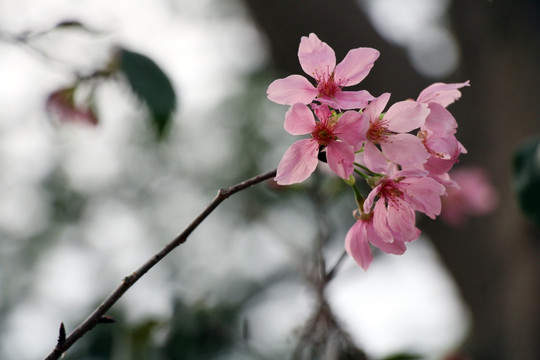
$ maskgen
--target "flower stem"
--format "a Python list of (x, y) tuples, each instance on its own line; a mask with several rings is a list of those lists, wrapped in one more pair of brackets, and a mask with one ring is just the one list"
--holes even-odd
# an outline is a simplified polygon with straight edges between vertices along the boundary
[(354, 172), (359, 175), (363, 178), (367, 180), (370, 177), (366, 174), (365, 174), (357, 169), (354, 169)]
[(358, 209), (362, 210), (364, 201), (365, 200), (363, 196), (360, 192), (358, 188), (354, 184), (349, 186), (353, 189), (353, 191), (355, 196), (355, 200), (358, 206)]
[(368, 172), (369, 176), (383, 176), (380, 174), (376, 173), (372, 171), (368, 168), (360, 163), (354, 162), (354, 165), (361, 168), (365, 171)]

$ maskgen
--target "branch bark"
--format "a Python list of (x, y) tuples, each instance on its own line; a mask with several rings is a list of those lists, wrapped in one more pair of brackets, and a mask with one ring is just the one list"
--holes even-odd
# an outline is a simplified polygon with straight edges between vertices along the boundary
[(141, 266), (131, 274), (125, 277), (120, 285), (67, 337), (60, 336), (57, 344), (53, 350), (44, 360), (56, 360), (85, 334), (96, 326), (100, 322), (107, 311), (146, 273), (173, 250), (180, 245), (184, 243), (192, 232), (227, 198), (236, 193), (264, 181), (276, 176), (276, 170), (273, 170), (253, 177), (230, 187), (220, 189), (216, 196), (200, 214), (174, 239), (169, 243), (160, 251), (154, 255)]

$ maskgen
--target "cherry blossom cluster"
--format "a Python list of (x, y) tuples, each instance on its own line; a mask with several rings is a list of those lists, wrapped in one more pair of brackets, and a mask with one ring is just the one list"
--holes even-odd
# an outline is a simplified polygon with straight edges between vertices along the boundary
[[(276, 103), (290, 106), (285, 116), (284, 128), (289, 134), (305, 136), (290, 146), (279, 163), (275, 180), (280, 186), (303, 182), (314, 172), (319, 162), (326, 162), (331, 170), (352, 187), (358, 207), (353, 213), (356, 221), (346, 235), (345, 250), (366, 271), (370, 265), (372, 256), (370, 244), (389, 254), (404, 254), (407, 243), (419, 238), (420, 231), (416, 226), (415, 212), (420, 212), (434, 219), (441, 211), (441, 196), (447, 195), (447, 189), (459, 188), (447, 173), (466, 150), (456, 138), (457, 122), (446, 107), (462, 96), (459, 90), (470, 82), (451, 84), (435, 83), (423, 90), (416, 99), (396, 102), (386, 109), (390, 99), (389, 92), (374, 98), (367, 90), (343, 91), (345, 87), (359, 84), (368, 74), (379, 56), (379, 52), (371, 48), (357, 48), (351, 50), (337, 66), (334, 50), (312, 33), (307, 37), (302, 37), (298, 53), (300, 64), (305, 73), (315, 80), (315, 85), (303, 75), (292, 75), (272, 82), (267, 91), (268, 98)], [(355, 185), (358, 177), (363, 178), (372, 189), (365, 198)]]

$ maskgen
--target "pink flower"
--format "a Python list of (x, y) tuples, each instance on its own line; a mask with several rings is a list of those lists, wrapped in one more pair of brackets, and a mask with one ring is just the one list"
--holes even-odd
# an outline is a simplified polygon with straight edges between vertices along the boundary
[(369, 194), (364, 203), (363, 208), (363, 213), (369, 213), (377, 195), (374, 211), (375, 216), (374, 227), (378, 235), (387, 242), (399, 241), (408, 242), (413, 241), (419, 236), (420, 232), (415, 225), (415, 215), (414, 210), (421, 212), (433, 219), (441, 210), (441, 197), (445, 192), (445, 187), (432, 178), (426, 176), (428, 172), (421, 170), (401, 170), (384, 176), (377, 181), (376, 185)]
[(353, 111), (348, 111), (339, 116), (331, 116), (331, 113), (320, 108), (316, 109), (317, 115), (323, 117), (316, 121), (311, 111), (306, 105), (298, 103), (292, 106), (286, 114), (284, 127), (286, 131), (293, 135), (300, 135), (311, 134), (311, 138), (297, 141), (290, 146), (279, 163), (275, 179), (278, 184), (285, 185), (301, 182), (308, 178), (315, 169), (318, 162), (318, 155), (321, 148), (325, 148), (328, 165), (337, 175), (345, 179), (349, 178), (353, 171), (354, 157), (354, 145), (362, 140), (360, 121), (360, 113)]
[(442, 174), (450, 170), (457, 161), (460, 154), (467, 152), (463, 145), (456, 139), (455, 135), (457, 127), (457, 122), (448, 110), (438, 103), (434, 102), (428, 104), (430, 111), (423, 126), (417, 135), (422, 141), (430, 156), (428, 160), (423, 167), (432, 174)]
[(462, 168), (452, 172), (451, 177), (461, 189), (457, 188), (448, 188), (448, 196), (442, 198), (443, 202), (443, 210), (440, 217), (451, 226), (459, 226), (465, 223), (468, 216), (475, 216), (484, 215), (492, 211), (496, 208), (498, 200), (497, 194), (484, 170), (480, 168)]
[(446, 107), (461, 97), (461, 93), (458, 89), (466, 86), (470, 86), (469, 81), (465, 81), (467, 82), (459, 83), (448, 84), (442, 83), (435, 83), (429, 86), (422, 91), (418, 97), (417, 102), (429, 104), (434, 102), (439, 104), (444, 107)]
[[(364, 158), (365, 164), (373, 171), (378, 172), (385, 171), (387, 159), (406, 167), (415, 166), (425, 163), (429, 155), (421, 140), (408, 132), (413, 130), (423, 125), (429, 113), (428, 105), (412, 101), (402, 101), (392, 105), (386, 113), (380, 117), (390, 97), (390, 93), (385, 93), (371, 102), (362, 113), (362, 123), (366, 136)], [(377, 144), (383, 151), (378, 150)]]
[(400, 255), (406, 251), (406, 246), (404, 242), (399, 240), (391, 242), (388, 242), (379, 236), (374, 226), (374, 213), (370, 213), (357, 217), (357, 221), (348, 232), (345, 239), (345, 248), (348, 254), (355, 260), (357, 264), (365, 270), (369, 268), (373, 258), (370, 247), (370, 243), (386, 253)]
[(297, 103), (308, 104), (316, 100), (335, 109), (352, 109), (364, 107), (374, 98), (366, 91), (343, 92), (342, 88), (346, 86), (352, 86), (359, 83), (366, 77), (379, 55), (377, 50), (370, 48), (358, 48), (350, 50), (342, 62), (336, 66), (336, 58), (333, 49), (319, 39), (315, 34), (311, 33), (308, 37), (302, 37), (299, 48), (298, 55), (301, 66), (305, 72), (316, 80), (317, 86), (313, 86), (306, 78), (300, 75), (292, 75), (286, 78), (276, 80), (270, 84), (267, 93), (269, 99), (279, 104), (290, 105)]
[[(407, 170), (397, 171), (396, 164), (389, 164), (389, 175), (384, 176), (378, 180), (376, 185), (365, 200), (361, 215), (356, 215), (357, 221), (347, 233), (345, 241), (345, 248), (348, 253), (363, 269), (367, 270), (372, 260), (370, 244), (389, 254), (402, 255), (406, 250), (406, 243), (416, 240), (420, 234), (420, 230), (415, 226), (415, 210), (422, 212), (433, 218), (441, 212), (441, 200), (440, 196), (444, 194), (445, 188), (435, 180), (426, 176), (428, 172), (421, 170)], [(375, 202), (373, 210), (371, 209)], [(378, 197), (377, 201), (373, 200)]]

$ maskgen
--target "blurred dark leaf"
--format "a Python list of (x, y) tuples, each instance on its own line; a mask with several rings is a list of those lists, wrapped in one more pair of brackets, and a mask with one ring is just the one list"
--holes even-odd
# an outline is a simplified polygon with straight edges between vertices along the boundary
[(161, 322), (155, 319), (148, 319), (148, 320), (140, 324), (129, 330), (131, 333), (131, 337), (130, 342), (132, 346), (131, 352), (133, 353), (132, 360), (140, 359), (146, 359), (146, 356), (152, 344), (152, 336), (156, 330), (161, 324)]
[(422, 359), (422, 357), (418, 355), (414, 354), (404, 353), (398, 353), (400, 354), (395, 354), (384, 358), (380, 360), (418, 360)]
[(514, 186), (520, 206), (527, 216), (540, 227), (540, 139), (536, 138), (526, 142), (519, 147), (514, 154), (513, 164), (514, 176)]
[(54, 27), (59, 28), (72, 28), (72, 27), (85, 29), (85, 27), (82, 23), (77, 20), (65, 20), (60, 22)]
[(197, 306), (189, 306), (179, 301), (175, 307), (172, 323), (172, 327), (166, 342), (163, 347), (164, 354), (167, 358), (174, 359), (194, 360), (208, 357), (226, 349), (234, 344), (237, 334), (235, 324), (238, 316), (239, 308), (222, 304), (209, 308)]
[(71, 19), (69, 20), (64, 20), (56, 24), (53, 30), (62, 29), (71, 29), (82, 30), (89, 33), (96, 35), (102, 34), (102, 32), (88, 27), (88, 26), (77, 20)]
[(158, 139), (163, 139), (169, 129), (173, 111), (176, 109), (176, 96), (172, 85), (168, 77), (154, 61), (144, 55), (124, 49), (119, 49), (119, 69), (125, 74), (130, 85), (133, 91), (149, 108), (151, 115), (152, 124), (156, 132)]
[[(73, 352), (69, 353), (69, 360), (100, 360), (113, 359), (120, 351), (125, 359), (136, 360), (148, 359), (171, 360), (175, 359), (190, 360), (209, 359), (224, 352), (234, 346), (238, 339), (239, 331), (239, 324), (237, 320), (241, 309), (238, 305), (219, 304), (213, 307), (207, 307), (200, 305), (189, 305), (180, 300), (176, 300), (173, 314), (169, 320), (150, 318), (138, 324), (128, 324), (122, 312), (114, 312), (115, 324), (108, 326), (98, 326), (87, 334), (81, 344)], [(156, 333), (162, 330), (168, 331), (167, 336), (162, 340), (156, 342)]]
[(102, 326), (104, 327), (99, 327), (94, 331), (90, 332), (91, 336), (85, 336), (85, 341), (83, 349), (79, 349), (72, 354), (71, 355), (70, 359), (79, 360), (79, 359), (88, 360), (105, 360), (111, 358), (115, 347), (115, 343), (118, 338), (117, 334), (120, 330), (114, 326)]

